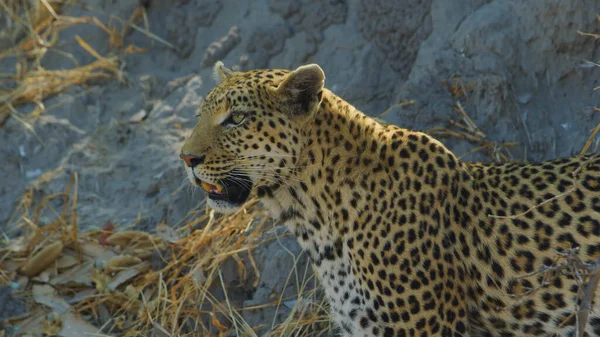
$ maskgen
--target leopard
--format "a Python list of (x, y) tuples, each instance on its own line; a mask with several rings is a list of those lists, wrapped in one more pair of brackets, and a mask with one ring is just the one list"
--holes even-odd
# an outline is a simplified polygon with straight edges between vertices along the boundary
[[(506, 163), (465, 162), (430, 134), (378, 122), (324, 87), (325, 73), (318, 64), (307, 64), (292, 70), (281, 69), (231, 70), (220, 61), (213, 68), (218, 83), (201, 102), (197, 122), (183, 143), (180, 156), (191, 184), (206, 190), (208, 206), (218, 213), (231, 214), (243, 210), (245, 201), (258, 199), (274, 218), (274, 226), (285, 225), (309, 257), (322, 286), (336, 334), (345, 337), (574, 336), (587, 271), (572, 271), (569, 256), (576, 256), (581, 265), (596, 266), (600, 259), (600, 161), (597, 154), (585, 154), (539, 162), (510, 161)], [(584, 335), (600, 337), (600, 292), (591, 288), (591, 308)]]

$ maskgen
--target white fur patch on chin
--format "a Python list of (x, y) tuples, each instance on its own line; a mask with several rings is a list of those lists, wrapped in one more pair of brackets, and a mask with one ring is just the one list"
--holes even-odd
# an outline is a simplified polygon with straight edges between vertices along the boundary
[(217, 212), (225, 215), (229, 215), (234, 213), (240, 209), (241, 207), (237, 205), (232, 204), (226, 201), (220, 200), (213, 200), (209, 198), (208, 197), (207, 204), (209, 207)]
[(200, 185), (196, 182), (194, 173), (193, 172), (191, 168), (186, 165), (185, 168), (188, 179), (193, 186), (199, 187)]

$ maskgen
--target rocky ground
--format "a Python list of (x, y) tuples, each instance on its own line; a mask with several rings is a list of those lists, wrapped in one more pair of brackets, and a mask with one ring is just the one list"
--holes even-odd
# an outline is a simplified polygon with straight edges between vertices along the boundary
[[(600, 120), (600, 93), (593, 88), (600, 86), (600, 69), (587, 61), (600, 61), (600, 41), (577, 32), (600, 32), (600, 3), (596, 0), (547, 1), (507, 0), (387, 0), (225, 0), (124, 0), (120, 1), (80, 0), (62, 8), (62, 16), (95, 16), (106, 24), (116, 16), (127, 20), (138, 6), (145, 8), (151, 33), (169, 43), (165, 44), (139, 30), (130, 30), (124, 42), (148, 50), (129, 54), (113, 50), (107, 41), (106, 32), (92, 25), (79, 25), (61, 31), (59, 43), (47, 50), (39, 65), (49, 70), (73, 67), (73, 59), (84, 65), (95, 59), (74, 41), (78, 35), (102, 55), (116, 53), (121, 57), (124, 77), (71, 88), (42, 102), (48, 110), (35, 120), (24, 119), (34, 127), (29, 131), (21, 119), (9, 117), (0, 128), (0, 223), (3, 232), (14, 236), (19, 202), (24, 192), (31, 187), (36, 201), (65, 189), (73, 172), (78, 174), (78, 223), (82, 230), (102, 227), (108, 220), (127, 228), (152, 231), (161, 222), (174, 227), (181, 226), (184, 215), (203, 201), (203, 193), (188, 186), (178, 154), (184, 138), (195, 122), (194, 114), (207, 92), (214, 86), (211, 67), (217, 59), (236, 69), (268, 68), (292, 68), (315, 61), (325, 70), (327, 87), (368, 114), (376, 117), (386, 110), (384, 120), (409, 128), (424, 130), (446, 125), (449, 119), (462, 121), (452, 105), (460, 100), (465, 111), (491, 142), (519, 142), (510, 152), (515, 159), (540, 160), (578, 153)], [(274, 241), (255, 250), (262, 277), (257, 287), (238, 292), (238, 299), (250, 305), (268, 302), (271, 294), (285, 292), (287, 277), (294, 259), (283, 246), (296, 255), (300, 252), (292, 238), (284, 242)], [(244, 318), (252, 325), (273, 323), (274, 308), (249, 312)], [(443, 141), (458, 154), (464, 154), (478, 145), (448, 137)], [(0, 73), (14, 73), (16, 58), (1, 58)], [(0, 50), (13, 46), (16, 40), (2, 36)], [(37, 106), (28, 104), (16, 107), (24, 116)], [(490, 160), (480, 152), (467, 156), (466, 160)], [(24, 310), (19, 303), (8, 306), (14, 310)], [(393, 105), (410, 100), (414, 103), (400, 106)], [(40, 222), (55, 215), (43, 214)]]

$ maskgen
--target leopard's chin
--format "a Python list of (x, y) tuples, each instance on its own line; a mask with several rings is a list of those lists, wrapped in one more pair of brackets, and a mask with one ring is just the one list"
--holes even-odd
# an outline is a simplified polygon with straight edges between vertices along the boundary
[(250, 196), (253, 184), (249, 177), (242, 175), (236, 173), (229, 177), (219, 180), (218, 183), (212, 184), (201, 180), (193, 174), (193, 184), (203, 188), (207, 194), (208, 198), (207, 205), (219, 213), (226, 214), (233, 213), (240, 209)]
[(232, 214), (240, 210), (243, 204), (234, 204), (227, 201), (221, 200), (215, 200), (209, 197), (207, 201), (207, 205), (216, 212), (221, 214), (228, 215)]

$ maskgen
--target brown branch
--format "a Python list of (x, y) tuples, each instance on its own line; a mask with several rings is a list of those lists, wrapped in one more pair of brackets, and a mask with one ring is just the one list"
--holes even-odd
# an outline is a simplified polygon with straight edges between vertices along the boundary
[(577, 33), (582, 36), (586, 36), (591, 37), (598, 39), (600, 39), (600, 34), (589, 33), (580, 31), (578, 29)]
[[(554, 261), (552, 266), (543, 265), (539, 268), (529, 273), (520, 275), (514, 278), (515, 281), (534, 276), (539, 274), (543, 274), (542, 279), (538, 286), (530, 288), (519, 294), (512, 296), (517, 299), (515, 302), (510, 305), (504, 307), (503, 309), (511, 309), (520, 304), (531, 295), (535, 293), (539, 290), (547, 286), (555, 279), (566, 269), (570, 269), (570, 265), (573, 264), (572, 260), (577, 257), (576, 253), (579, 251), (579, 247), (574, 247), (576, 248), (570, 249), (566, 252), (555, 252), (558, 256)], [(566, 258), (568, 260), (561, 263), (557, 261), (562, 258)]]
[[(575, 247), (564, 252), (556, 252), (558, 257), (552, 266), (543, 265), (535, 271), (515, 277), (515, 281), (542, 274), (542, 278), (539, 285), (514, 296), (518, 299), (513, 303), (500, 309), (511, 309), (520, 304), (526, 299), (541, 289), (549, 285), (552, 280), (563, 275), (572, 275), (578, 284), (578, 298), (582, 299), (573, 314), (576, 318), (576, 337), (583, 337), (585, 329), (592, 306), (594, 296), (600, 282), (600, 258), (594, 263), (584, 263), (579, 256), (579, 247)], [(558, 262), (561, 258), (566, 260), (558, 264)], [(561, 326), (569, 319), (565, 319)]]
[(509, 142), (499, 143), (489, 140), (486, 135), (482, 132), (468, 115), (461, 103), (458, 101), (452, 105), (453, 109), (461, 118), (461, 122), (449, 119), (447, 124), (457, 129), (456, 131), (445, 127), (435, 127), (425, 132), (438, 137), (450, 137), (478, 144), (479, 146), (460, 156), (460, 159), (471, 154), (482, 150), (493, 160), (499, 162), (505, 162), (512, 158), (508, 148), (516, 146), (516, 142)]
[[(585, 288), (582, 301), (577, 312), (577, 324), (576, 328), (577, 330), (576, 337), (584, 337), (586, 324), (587, 324), (589, 313), (592, 307), (592, 303), (594, 298), (594, 295), (600, 281), (600, 259), (599, 257), (593, 267), (595, 269), (588, 274), (588, 281)], [(581, 291), (581, 284), (580, 289)]]
[(586, 142), (580, 153), (581, 154), (585, 154), (589, 149), (589, 148), (593, 142), (594, 139), (596, 135), (600, 130), (600, 122), (593, 130), (590, 136)]

